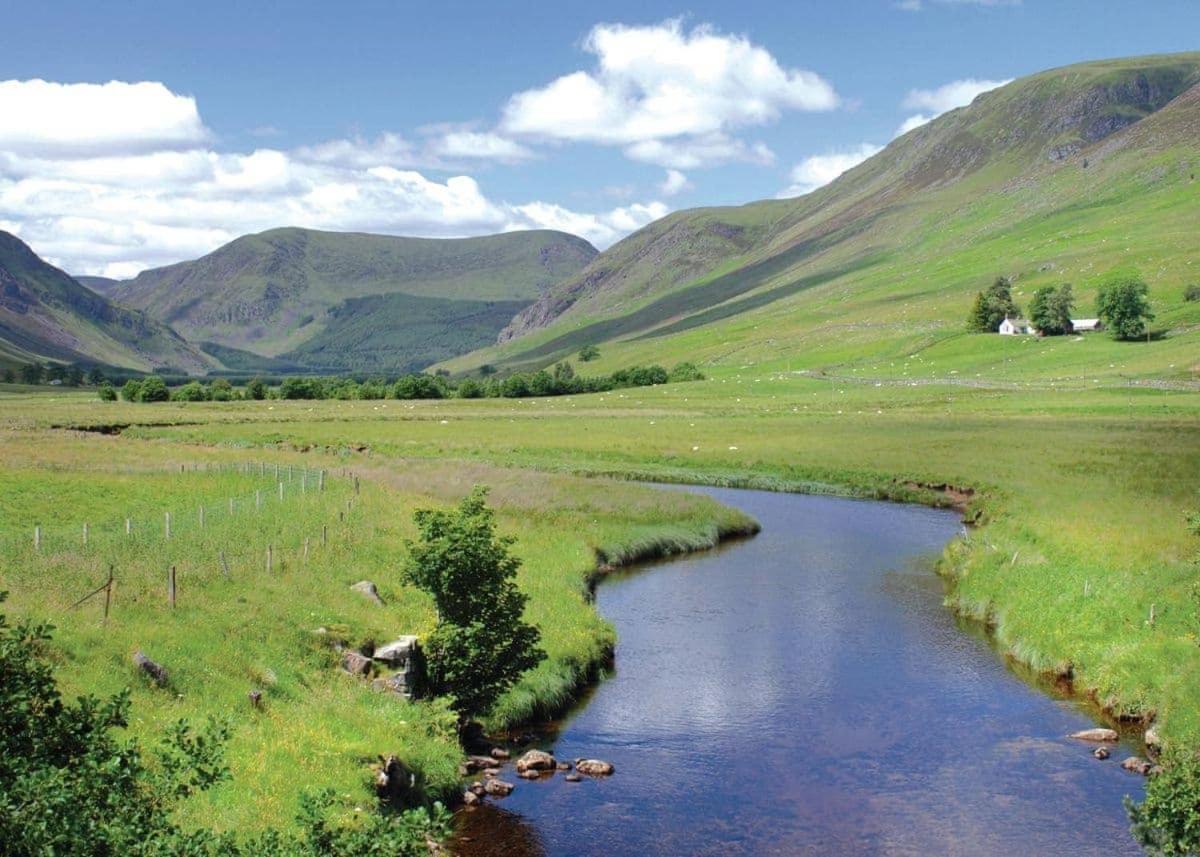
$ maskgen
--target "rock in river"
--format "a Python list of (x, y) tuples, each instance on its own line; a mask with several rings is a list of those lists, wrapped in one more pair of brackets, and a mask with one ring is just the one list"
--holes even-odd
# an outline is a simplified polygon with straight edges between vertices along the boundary
[(576, 770), (580, 773), (592, 776), (607, 776), (613, 774), (615, 769), (611, 763), (605, 761), (593, 759), (584, 759), (577, 762), (575, 766)]
[(484, 788), (487, 794), (500, 797), (509, 795), (515, 788), (514, 784), (496, 778), (488, 780), (484, 783)]
[(1104, 760), (1109, 758), (1110, 752), (1107, 747), (1097, 747), (1092, 754), (1097, 760)]
[(1069, 737), (1079, 740), (1097, 742), (1114, 742), (1118, 740), (1118, 734), (1114, 729), (1100, 727), (1083, 730), (1073, 733)]
[(516, 768), (519, 774), (529, 770), (539, 771), (555, 769), (557, 764), (556, 759), (549, 753), (539, 750), (529, 750), (516, 761)]
[(1131, 756), (1122, 761), (1121, 766), (1124, 770), (1144, 776), (1148, 775), (1152, 767), (1150, 763), (1136, 756)]

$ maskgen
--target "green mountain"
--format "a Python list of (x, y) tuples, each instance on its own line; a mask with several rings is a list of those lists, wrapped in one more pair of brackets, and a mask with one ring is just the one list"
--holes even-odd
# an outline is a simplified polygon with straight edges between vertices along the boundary
[(92, 291), (107, 297), (111, 297), (121, 284), (121, 280), (101, 276), (91, 275), (74, 275), (75, 280)]
[(165, 325), (136, 310), (130, 310), (82, 286), (78, 281), (44, 261), (16, 236), (0, 230), (0, 362), (23, 363), (48, 361), (94, 363), (140, 370), (168, 367), (180, 371), (204, 371), (212, 362)]
[[(887, 373), (895, 360), (919, 354), (929, 372), (986, 374), (1021, 369), (1044, 377), (1097, 371), (1160, 375), (1198, 370), (1200, 303), (1183, 301), (1184, 288), (1200, 280), (1194, 235), (1200, 207), (1200, 52), (1081, 64), (1019, 79), (894, 140), (885, 149), (820, 190), (801, 197), (678, 212), (635, 232), (516, 316), (493, 347), (444, 364), (455, 371), (471, 371), (483, 362), (529, 369), (568, 356), (587, 343), (601, 345), (605, 365), (676, 359), (739, 361), (793, 368)], [(1080, 316), (1092, 316), (1096, 287), (1116, 268), (1137, 270), (1150, 285), (1152, 302), (1166, 338), (1139, 352), (1123, 351), (1119, 365), (1099, 342), (1060, 355), (1059, 340), (1039, 348), (993, 336), (966, 336), (963, 323), (974, 294), (1000, 274), (1015, 278), (1017, 300), (1027, 304), (1037, 287), (1072, 282)]]
[(116, 298), (170, 325), (190, 340), (281, 359), (313, 368), (338, 371), (407, 370), (490, 343), (514, 313), (538, 298), (544, 290), (573, 275), (593, 259), (597, 251), (583, 239), (555, 231), (528, 231), (461, 239), (425, 239), (287, 228), (241, 237), (202, 258), (144, 272), (110, 290)]

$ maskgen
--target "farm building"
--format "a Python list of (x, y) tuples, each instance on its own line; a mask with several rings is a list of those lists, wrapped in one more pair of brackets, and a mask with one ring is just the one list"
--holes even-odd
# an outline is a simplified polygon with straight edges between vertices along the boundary
[(1023, 319), (1013, 319), (1007, 318), (999, 325), (998, 332), (1002, 335), (1029, 335), (1034, 333), (1034, 329), (1029, 322)]
[(1097, 332), (1102, 330), (1103, 326), (1100, 319), (1096, 318), (1086, 318), (1084, 319), (1072, 319), (1071, 323), (1073, 332), (1077, 333), (1092, 332)]

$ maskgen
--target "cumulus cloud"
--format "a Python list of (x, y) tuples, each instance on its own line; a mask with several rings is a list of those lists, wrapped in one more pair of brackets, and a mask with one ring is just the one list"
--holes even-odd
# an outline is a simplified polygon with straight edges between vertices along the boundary
[(791, 185), (778, 194), (778, 198), (789, 198), (809, 193), (831, 182), (843, 173), (881, 151), (882, 147), (867, 143), (863, 143), (853, 149), (808, 157), (793, 168), (790, 174)]
[(159, 82), (59, 83), (37, 79), (0, 81), (0, 150), (46, 157), (115, 154), (186, 148), (207, 142), (210, 135), (201, 121), (194, 98), (174, 93)]
[(663, 181), (658, 187), (659, 191), (665, 196), (673, 196), (685, 190), (691, 189), (692, 185), (685, 175), (678, 170), (672, 169), (668, 169)]
[[(9, 136), (0, 136), (0, 222), (32, 244), (37, 251), (70, 272), (126, 277), (142, 269), (201, 255), (244, 233), (286, 225), (328, 229), (452, 237), (525, 228), (566, 228), (602, 247), (668, 212), (663, 202), (636, 203), (597, 213), (581, 213), (547, 203), (513, 204), (487, 196), (476, 179), (464, 174), (435, 179), (408, 165), (436, 154), (457, 158), (522, 158), (525, 150), (487, 133), (448, 130), (417, 143), (389, 133), (372, 140), (338, 140), (293, 150), (261, 148), (248, 152), (221, 152), (201, 143), (208, 137), (196, 113), (192, 137), (167, 131), (188, 125), (159, 119), (142, 120), (149, 140), (158, 135), (160, 150), (146, 151), (146, 142), (125, 139), (103, 128), (95, 141), (54, 130), (53, 123), (37, 124), (37, 103), (8, 101), (9, 107), (33, 111), (28, 122), (9, 111), (1, 115)], [(107, 103), (112, 83), (90, 90)], [(60, 140), (58, 145), (33, 146), (33, 140)]]
[(935, 89), (911, 89), (902, 103), (902, 107), (922, 111), (908, 117), (896, 132), (899, 136), (925, 124), (940, 115), (950, 110), (970, 104), (978, 95), (1009, 83), (1012, 79), (995, 80), (968, 78), (950, 82)]
[(632, 160), (678, 170), (686, 170), (732, 162), (742, 162), (760, 165), (771, 165), (775, 159), (774, 153), (763, 143), (750, 143), (721, 134), (715, 134), (706, 136), (671, 140), (648, 140), (635, 143), (625, 148), (624, 153)]
[(504, 107), (500, 128), (506, 134), (536, 139), (593, 143), (623, 147), (631, 158), (681, 169), (736, 159), (752, 148), (728, 137), (735, 129), (772, 122), (787, 110), (820, 111), (833, 109), (840, 103), (832, 86), (813, 71), (783, 68), (767, 50), (740, 36), (723, 34), (706, 25), (685, 31), (679, 20), (652, 26), (597, 25), (584, 41), (584, 49), (596, 57), (595, 68), (562, 76), (544, 86), (515, 94)]
[(450, 131), (436, 140), (434, 150), (438, 155), (450, 159), (483, 159), (507, 163), (514, 163), (532, 158), (534, 153), (526, 147), (514, 141), (492, 132), (464, 131)]

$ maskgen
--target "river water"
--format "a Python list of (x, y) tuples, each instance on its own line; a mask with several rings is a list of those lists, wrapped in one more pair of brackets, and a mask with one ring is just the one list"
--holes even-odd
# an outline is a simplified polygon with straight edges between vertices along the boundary
[(1090, 746), (1064, 737), (1096, 722), (1082, 706), (1014, 673), (975, 625), (958, 620), (943, 604), (943, 584), (932, 572), (932, 562), (961, 526), (954, 514), (913, 506), (742, 490), (696, 489), (758, 518), (763, 533), (719, 549), (612, 575), (597, 588), (598, 607), (619, 632), (614, 671), (564, 721), (544, 726), (538, 744), (565, 760), (594, 756), (616, 764), (612, 778), (569, 783), (559, 774), (533, 783), (518, 779), (514, 794), (463, 813), (459, 851), (466, 855), (730, 855), (753, 854), (1003, 855), (1138, 854), (1126, 827), (1122, 796), (1141, 797), (1143, 781), (1118, 767), (1133, 745), (1116, 748), (1108, 761), (1093, 760)]

